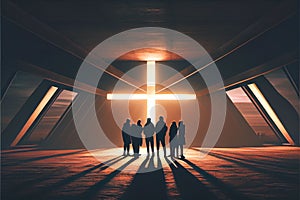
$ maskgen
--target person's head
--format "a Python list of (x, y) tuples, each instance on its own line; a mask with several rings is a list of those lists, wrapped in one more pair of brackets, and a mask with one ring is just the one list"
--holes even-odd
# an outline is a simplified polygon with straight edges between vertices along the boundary
[(174, 125), (172, 126), (176, 125), (176, 123), (174, 120), (171, 125)]
[(160, 116), (159, 119), (159, 121), (163, 121), (164, 120), (163, 116)]
[(130, 119), (126, 119), (126, 123), (130, 123)]
[(178, 127), (179, 126), (183, 125), (183, 121), (179, 121), (178, 123)]
[(151, 122), (151, 118), (147, 118), (147, 123)]
[(138, 120), (137, 123), (137, 125), (141, 125), (141, 120)]

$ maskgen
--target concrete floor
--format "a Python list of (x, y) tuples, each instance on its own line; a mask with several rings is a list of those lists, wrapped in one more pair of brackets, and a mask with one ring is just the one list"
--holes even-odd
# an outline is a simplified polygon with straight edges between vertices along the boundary
[[(156, 200), (163, 199), (238, 199), (276, 199), (280, 200), (289, 199), (300, 200), (299, 192), (300, 166), (300, 148), (296, 147), (280, 146), (282, 147), (240, 148), (215, 148), (204, 158), (200, 159), (204, 149), (193, 148), (186, 151), (186, 159), (182, 160), (161, 156), (146, 156), (145, 149), (141, 150), (142, 155), (137, 159), (131, 156), (124, 157), (120, 153), (122, 149), (98, 150), (91, 152), (84, 150), (41, 150), (30, 148), (20, 148), (2, 151), (1, 156), (1, 199), (20, 199), (24, 200), (43, 199), (82, 199), (152, 199)], [(101, 162), (95, 158), (101, 158)], [(148, 171), (148, 173), (140, 173)]]

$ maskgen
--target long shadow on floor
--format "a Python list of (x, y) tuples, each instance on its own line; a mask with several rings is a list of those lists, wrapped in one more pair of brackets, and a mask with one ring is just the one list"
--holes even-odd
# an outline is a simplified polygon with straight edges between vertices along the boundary
[[(162, 166), (161, 160), (160, 160), (159, 156), (155, 157), (154, 159), (154, 156), (151, 157), (147, 156), (145, 160), (142, 163), (132, 181), (130, 185), (126, 190), (122, 197), (120, 199), (124, 200), (139, 199), (147, 200), (149, 199), (153, 200), (168, 199), (165, 179), (164, 172)], [(154, 162), (155, 158), (157, 159), (157, 167), (155, 167)]]
[[(292, 163), (278, 162), (277, 162), (273, 160), (269, 161), (270, 160), (258, 160), (255, 158), (249, 158), (245, 159), (245, 155), (236, 153), (234, 152), (228, 153), (230, 152), (226, 152), (226, 154), (223, 154), (218, 152), (214, 152), (214, 154), (222, 155), (223, 156), (247, 163), (249, 163), (258, 165), (266, 167), (268, 167), (268, 170), (272, 169), (276, 170), (276, 168), (280, 170), (281, 168), (293, 170), (294, 169), (298, 170), (299, 165), (296, 161), (295, 164), (297, 164), (293, 166), (289, 165)], [(262, 155), (254, 155), (257, 156), (262, 157)], [(268, 156), (269, 159), (273, 158), (269, 156)], [(204, 149), (203, 152), (205, 152)], [(264, 157), (266, 157), (265, 155)]]
[(178, 162), (175, 160), (171, 160), (174, 162), (172, 162), (167, 158), (165, 158), (171, 169), (176, 183), (176, 185), (181, 197), (181, 199), (199, 199), (212, 200), (216, 200), (218, 199), (204, 184), (186, 169)]
[[(259, 173), (266, 174), (270, 176), (275, 179), (280, 180), (285, 180), (292, 183), (297, 184), (299, 183), (299, 180), (297, 176), (289, 175), (291, 174), (281, 173), (283, 172), (282, 170), (278, 172), (279, 171), (272, 171), (271, 169), (267, 169), (263, 168), (264, 166), (255, 165), (254, 163), (250, 165), (251, 161), (244, 162), (240, 160), (221, 154), (210, 152), (208, 152), (209, 155), (217, 158), (222, 159), (227, 161), (238, 165), (244, 168), (246, 168), (250, 170), (255, 171)], [(208, 153), (205, 151), (194, 148), (191, 149), (204, 153)]]
[[(116, 157), (94, 166), (79, 173), (57, 182), (51, 185), (48, 185), (34, 192), (32, 186), (45, 180), (47, 180), (47, 177), (42, 177), (19, 185), (20, 188), (18, 190), (18, 186), (13, 186), (15, 187), (11, 189), (15, 191), (6, 191), (7, 194), (14, 194), (15, 196), (19, 196), (26, 199), (34, 199), (37, 197), (43, 197), (43, 199), (48, 199), (46, 198), (52, 199), (47, 195), (57, 195), (55, 194), (50, 194), (63, 186), (73, 182), (80, 178), (97, 169), (100, 171), (107, 169), (109, 166), (118, 162), (125, 158), (126, 157), (124, 157), (120, 156)], [(23, 195), (22, 192), (26, 190), (31, 192), (27, 195)], [(48, 175), (48, 178), (53, 178), (53, 174), (51, 175), (52, 174)]]
[(112, 172), (106, 176), (106, 177), (95, 184), (88, 189), (81, 195), (80, 199), (97, 199), (97, 194), (102, 190), (105, 185), (109, 182), (116, 176), (120, 173), (129, 165), (137, 159), (138, 158), (133, 158), (131, 159), (117, 169)]
[(217, 187), (230, 199), (237, 200), (241, 199), (246, 200), (250, 199), (249, 198), (243, 194), (237, 191), (233, 188), (230, 186), (226, 184), (221, 180), (210, 174), (201, 168), (190, 161), (186, 159), (183, 159), (183, 161), (187, 163), (189, 165), (196, 171), (200, 174), (209, 182)]
[(41, 151), (41, 149), (37, 148), (24, 148), (22, 149), (18, 149), (6, 150), (2, 150), (1, 153), (3, 155), (13, 154), (17, 153), (21, 153), (35, 151)]
[(33, 158), (22, 160), (17, 161), (12, 163), (4, 164), (1, 166), (12, 166), (25, 163), (30, 162), (42, 160), (46, 159), (59, 157), (72, 155), (80, 153), (85, 151), (87, 150), (77, 150), (79, 151), (65, 153), (49, 155), (45, 156), (41, 156), (39, 157)]

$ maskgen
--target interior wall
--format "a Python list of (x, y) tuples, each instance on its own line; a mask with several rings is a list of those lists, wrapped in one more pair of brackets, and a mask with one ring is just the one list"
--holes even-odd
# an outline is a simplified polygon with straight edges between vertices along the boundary
[[(223, 129), (219, 138), (216, 144), (216, 147), (232, 147), (253, 146), (261, 146), (262, 143), (251, 128), (231, 101), (227, 96), (227, 109), (225, 121)], [(201, 117), (199, 124), (199, 128), (198, 133), (192, 145), (194, 146), (198, 146), (202, 145), (202, 143), (207, 131), (210, 119), (210, 109), (211, 107), (210, 103), (209, 96), (204, 96), (199, 99), (200, 103)]]

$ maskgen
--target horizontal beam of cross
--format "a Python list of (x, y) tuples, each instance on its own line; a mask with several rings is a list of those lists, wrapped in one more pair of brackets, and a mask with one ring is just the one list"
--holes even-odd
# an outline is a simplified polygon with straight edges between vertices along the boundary
[(192, 100), (196, 99), (196, 95), (194, 94), (157, 94), (153, 95), (143, 94), (121, 94), (117, 93), (119, 94), (107, 94), (107, 99), (110, 100), (147, 100), (150, 98), (152, 98), (156, 100)]

